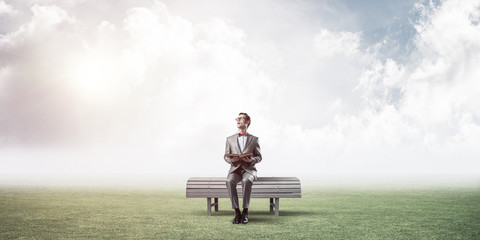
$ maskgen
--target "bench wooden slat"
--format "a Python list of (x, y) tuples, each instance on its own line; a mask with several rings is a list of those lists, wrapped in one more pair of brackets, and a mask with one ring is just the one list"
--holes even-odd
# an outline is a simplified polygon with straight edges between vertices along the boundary
[[(301, 185), (299, 184), (293, 184), (285, 185), (278, 184), (266, 185), (258, 185), (254, 184), (253, 183), (252, 188), (301, 188)], [(210, 189), (214, 188), (227, 189), (227, 188), (226, 184), (218, 185), (212, 185), (204, 184), (202, 185), (188, 185), (187, 184), (186, 189)], [(242, 188), (242, 186), (241, 184), (236, 186), (238, 188)]]
[[(251, 198), (301, 198), (301, 194), (299, 193), (261, 193), (253, 194), (252, 192)], [(202, 193), (190, 193), (186, 195), (189, 198), (229, 198), (228, 193), (206, 193), (208, 194)], [(240, 193), (238, 193), (239, 198), (243, 198), (243, 195)]]
[[(272, 193), (278, 193), (276, 192), (283, 193), (299, 193), (301, 190), (297, 188), (286, 188), (280, 189), (262, 188), (258, 189), (252, 190), (252, 194), (259, 193), (259, 192)], [(188, 192), (191, 193), (206, 193), (204, 192), (211, 193), (228, 193), (227, 189), (212, 188), (207, 191), (204, 189), (189, 189)], [(241, 192), (242, 191), (241, 187), (240, 189), (237, 189), (237, 192)]]
[[(270, 181), (256, 180), (253, 182), (255, 186), (256, 185), (267, 185), (274, 184), (285, 185), (296, 184), (300, 184), (300, 182), (298, 179), (295, 181)], [(226, 179), (222, 179), (221, 181), (188, 181), (187, 184), (190, 185), (205, 185), (203, 184), (212, 185), (225, 185), (226, 181)], [(241, 184), (241, 182), (237, 183), (240, 184)]]
[[(256, 181), (299, 181), (299, 179), (295, 177), (258, 177)], [(213, 177), (209, 178), (201, 177), (193, 177), (188, 179), (189, 182), (195, 182), (200, 181), (213, 182), (217, 181), (221, 182), (222, 181), (226, 181), (226, 177)]]
[[(265, 185), (269, 186), (273, 185), (278, 186), (285, 186), (300, 185), (300, 183), (299, 182), (285, 183), (279, 183), (275, 182), (263, 183), (254, 182), (253, 185), (256, 186), (265, 186)], [(226, 186), (226, 182), (211, 184), (207, 182), (202, 182), (200, 183), (196, 183), (194, 184), (188, 183), (187, 186), (197, 187), (200, 186)], [(241, 186), (241, 182), (237, 185)]]

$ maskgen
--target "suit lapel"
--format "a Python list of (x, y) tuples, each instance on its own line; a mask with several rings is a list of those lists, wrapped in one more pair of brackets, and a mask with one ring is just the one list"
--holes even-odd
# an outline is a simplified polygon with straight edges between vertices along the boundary
[(237, 146), (236, 147), (238, 151), (232, 151), (232, 153), (237, 153), (241, 154), (242, 153), (238, 140), (238, 135), (236, 134), (232, 136), (231, 140), (232, 142), (231, 141), (232, 146), (231, 144), (232, 148), (233, 146)]
[(244, 151), (247, 149), (253, 138), (252, 135), (250, 135), (247, 131), (247, 139), (246, 143), (244, 147)]
[(240, 154), (243, 153), (240, 146), (238, 136), (235, 136), (235, 140), (238, 151)]

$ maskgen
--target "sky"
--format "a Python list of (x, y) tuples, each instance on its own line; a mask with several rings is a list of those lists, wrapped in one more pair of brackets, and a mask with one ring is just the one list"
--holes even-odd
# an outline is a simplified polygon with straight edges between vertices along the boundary
[(473, 0), (415, 1), (366, 1), (300, 0), (231, 1), (75, 0), (0, 0), (0, 174), (4, 180), (18, 176), (33, 180), (41, 176), (98, 176), (102, 177), (115, 176), (225, 176), (229, 167), (223, 160), (225, 138), (237, 132), (235, 118), (239, 112), (247, 112), (253, 118), (248, 132), (260, 138), (263, 161), (257, 165), (259, 176), (296, 176), (311, 179), (323, 176), (381, 175), (386, 176), (467, 176), (480, 178), (480, 73), (480, 2)]

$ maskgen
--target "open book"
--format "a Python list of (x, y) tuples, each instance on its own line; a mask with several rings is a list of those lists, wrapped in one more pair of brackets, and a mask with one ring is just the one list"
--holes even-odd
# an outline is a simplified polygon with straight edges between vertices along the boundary
[(225, 156), (230, 157), (239, 157), (241, 158), (246, 157), (253, 156), (253, 153), (251, 152), (247, 153), (239, 154), (225, 154)]

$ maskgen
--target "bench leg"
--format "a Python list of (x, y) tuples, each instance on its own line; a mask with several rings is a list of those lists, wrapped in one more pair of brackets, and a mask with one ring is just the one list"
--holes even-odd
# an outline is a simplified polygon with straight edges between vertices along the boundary
[(210, 216), (211, 216), (211, 198), (207, 198), (207, 215)]
[(270, 212), (274, 212), (272, 211), (275, 210), (275, 216), (279, 216), (279, 198), (275, 198), (275, 202), (273, 198), (270, 198)]
[(214, 206), (215, 208), (214, 207), (215, 212), (218, 212), (218, 198), (214, 198), (214, 202), (212, 205), (212, 200), (211, 198), (207, 198), (207, 215), (210, 216), (211, 216), (211, 207)]
[(279, 215), (279, 198), (275, 198), (275, 216), (278, 217)]

